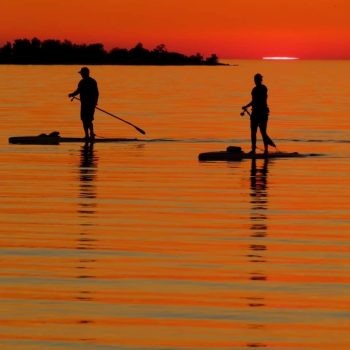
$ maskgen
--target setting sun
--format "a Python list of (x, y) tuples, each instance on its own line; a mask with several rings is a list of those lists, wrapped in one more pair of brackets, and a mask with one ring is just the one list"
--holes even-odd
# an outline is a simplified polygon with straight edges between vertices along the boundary
[(300, 58), (295, 57), (291, 57), (279, 56), (274, 56), (270, 57), (263, 57), (264, 60), (297, 60)]

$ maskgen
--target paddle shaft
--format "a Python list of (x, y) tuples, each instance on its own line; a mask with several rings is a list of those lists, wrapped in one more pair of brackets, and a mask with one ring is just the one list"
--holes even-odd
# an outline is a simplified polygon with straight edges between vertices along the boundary
[[(133, 124), (111, 113), (96, 106), (95, 108), (102, 112), (115, 118), (133, 127), (138, 131), (143, 134), (147, 133), (146, 132), (140, 128)], [(76, 99), (80, 101), (80, 98), (74, 96), (71, 100), (72, 102), (75, 98)]]
[(251, 116), (251, 114), (247, 108), (241, 108), (243, 109), (243, 113), (242, 111), (241, 116), (245, 116), (244, 115), (246, 112), (249, 116), (250, 118)]

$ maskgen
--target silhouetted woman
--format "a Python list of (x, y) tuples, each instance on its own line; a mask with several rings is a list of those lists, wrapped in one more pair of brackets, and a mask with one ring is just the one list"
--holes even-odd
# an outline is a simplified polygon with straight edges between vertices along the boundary
[(257, 73), (254, 77), (255, 86), (252, 90), (251, 94), (252, 98), (251, 102), (246, 105), (242, 107), (245, 111), (248, 107), (252, 107), (252, 112), (250, 116), (251, 140), (251, 153), (254, 154), (256, 150), (256, 139), (257, 129), (259, 128), (263, 139), (264, 145), (264, 151), (266, 155), (268, 152), (268, 145), (275, 146), (275, 145), (272, 141), (267, 134), (267, 127), (269, 112), (269, 108), (267, 102), (268, 94), (268, 90), (266, 86), (261, 83), (263, 78), (261, 74)]

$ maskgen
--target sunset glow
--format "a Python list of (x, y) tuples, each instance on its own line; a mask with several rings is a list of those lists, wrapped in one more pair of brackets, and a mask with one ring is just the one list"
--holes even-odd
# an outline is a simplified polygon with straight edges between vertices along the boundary
[(140, 42), (147, 48), (151, 49), (160, 44), (165, 44), (168, 50), (181, 52), (185, 54), (194, 54), (198, 52), (206, 56), (215, 53), (222, 58), (250, 58), (261, 59), (261, 57), (298, 57), (302, 59), (329, 58), (337, 59), (350, 58), (350, 23), (348, 19), (350, 4), (349, 0), (283, 0), (283, 11), (280, 11), (281, 0), (222, 0), (219, 4), (209, 0), (196, 1), (192, 0), (130, 0), (126, 1), (104, 0), (77, 0), (73, 2), (65, 0), (58, 1), (48, 0), (12, 0), (3, 3), (2, 10), (3, 14), (0, 35), (0, 45), (18, 38), (29, 38), (69, 40), (78, 43), (103, 43), (107, 50), (116, 47), (130, 49)]

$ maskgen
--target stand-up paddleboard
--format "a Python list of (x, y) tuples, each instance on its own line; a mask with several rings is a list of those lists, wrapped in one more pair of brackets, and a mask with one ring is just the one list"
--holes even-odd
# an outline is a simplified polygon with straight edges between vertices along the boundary
[(261, 153), (257, 153), (253, 154), (244, 152), (240, 147), (234, 146), (230, 146), (224, 151), (219, 151), (200, 153), (198, 157), (199, 161), (239, 161), (245, 159), (254, 159), (277, 158), (298, 158), (310, 156), (316, 156), (319, 154), (301, 154), (297, 152), (280, 152), (280, 151), (268, 153), (269, 154)]
[(53, 132), (49, 134), (42, 134), (35, 136), (27, 136), (9, 137), (9, 144), (46, 145), (57, 145), (61, 143), (84, 143), (88, 142), (93, 143), (97, 143), (120, 142), (125, 142), (140, 141), (136, 138), (98, 138), (88, 139), (76, 137), (63, 137), (59, 135), (59, 132)]

